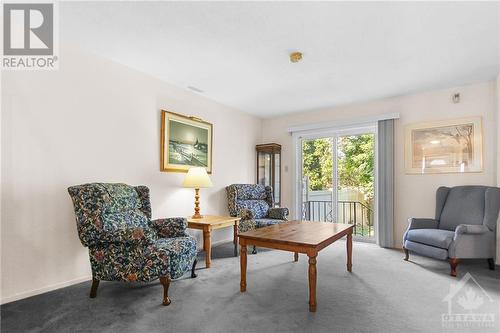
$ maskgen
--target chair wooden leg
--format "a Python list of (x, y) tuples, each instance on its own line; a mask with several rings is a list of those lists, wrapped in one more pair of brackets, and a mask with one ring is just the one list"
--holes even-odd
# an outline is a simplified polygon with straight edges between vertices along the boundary
[(197, 276), (196, 272), (195, 274), (196, 263), (197, 265), (197, 260), (195, 257), (195, 259), (192, 266), (191, 274), (191, 278), (196, 278)]
[(163, 286), (164, 291), (163, 296), (163, 303), (161, 303), (165, 306), (168, 306), (171, 302), (171, 301), (168, 296), (168, 291), (171, 280), (169, 277), (160, 277), (160, 282)]
[(488, 258), (487, 261), (488, 261), (489, 269), (491, 270), (495, 270), (495, 263), (493, 258)]
[(253, 247), (252, 254), (257, 254), (256, 246), (254, 245)]
[(408, 249), (404, 248), (403, 247), (405, 255), (405, 256), (404, 260), (407, 261), (409, 260), (409, 253)]
[(90, 294), (90, 298), (95, 298), (96, 296), (96, 295), (100, 280), (93, 278), (92, 280), (92, 284)]
[(450, 274), (451, 276), (456, 277), (457, 275), (457, 271), (456, 269), (459, 262), (459, 259), (455, 258), (450, 258), (449, 260), (451, 271), (450, 269)]

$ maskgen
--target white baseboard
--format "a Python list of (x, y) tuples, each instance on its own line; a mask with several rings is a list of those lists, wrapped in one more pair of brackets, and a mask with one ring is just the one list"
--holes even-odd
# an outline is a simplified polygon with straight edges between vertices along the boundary
[[(29, 291), (18, 293), (12, 296), (4, 297), (0, 299), (0, 304), (4, 304), (8, 303), (33, 296), (45, 293), (51, 291), (66, 287), (83, 282), (91, 280), (93, 276), (90, 275), (71, 280), (51, 285), (41, 288)], [(212, 247), (233, 241), (231, 237), (231, 239), (225, 239), (212, 243)]]
[(15, 294), (11, 296), (1, 298), (0, 304), (4, 304), (26, 298), (44, 293), (58, 289), (76, 284), (83, 282), (88, 281), (92, 279), (91, 275), (90, 275), (59, 283), (54, 284), (41, 288)]

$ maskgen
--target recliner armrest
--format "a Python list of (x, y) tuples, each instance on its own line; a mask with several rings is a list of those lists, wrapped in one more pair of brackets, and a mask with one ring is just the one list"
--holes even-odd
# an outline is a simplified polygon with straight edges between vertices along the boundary
[(456, 227), (455, 232), (456, 235), (463, 234), (482, 234), (491, 231), (487, 226), (483, 225), (471, 225), (461, 224)]
[(434, 229), (438, 228), (439, 222), (437, 220), (429, 218), (409, 218), (408, 221), (409, 223), (408, 230), (419, 229)]
[(151, 225), (156, 231), (159, 237), (168, 238), (180, 237), (184, 237), (188, 236), (186, 231), (187, 225), (187, 219), (180, 217), (175, 217), (171, 218), (167, 218), (152, 220)]
[(289, 215), (289, 211), (288, 208), (270, 208), (268, 211), (268, 217), (272, 219), (286, 220), (288, 215)]

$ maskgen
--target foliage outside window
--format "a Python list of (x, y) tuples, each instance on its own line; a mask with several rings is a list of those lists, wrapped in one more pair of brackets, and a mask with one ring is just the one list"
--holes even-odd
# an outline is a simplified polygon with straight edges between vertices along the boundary
[[(364, 195), (367, 203), (371, 204), (374, 196), (374, 134), (362, 134), (364, 135), (346, 136), (339, 137), (338, 142), (338, 172), (339, 190), (348, 189), (353, 189), (358, 191)], [(333, 143), (331, 138), (324, 138), (320, 139), (303, 141), (303, 175), (309, 177), (309, 191), (319, 191), (332, 189), (333, 185), (332, 177), (333, 169), (332, 147)]]

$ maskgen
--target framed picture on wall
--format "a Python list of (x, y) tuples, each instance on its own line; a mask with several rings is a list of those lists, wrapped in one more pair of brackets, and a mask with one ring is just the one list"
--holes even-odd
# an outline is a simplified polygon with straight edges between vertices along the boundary
[(190, 116), (186, 116), (165, 110), (161, 110), (161, 166), (159, 170), (169, 172), (187, 172), (190, 167), (205, 167), (208, 173), (212, 173), (212, 153), (213, 131), (213, 125), (198, 118)]
[(435, 121), (436, 122), (414, 124), (406, 126), (405, 131), (405, 165), (406, 173), (413, 174), (479, 172), (483, 171), (482, 140), (482, 122), (481, 117), (474, 117), (451, 120)]

